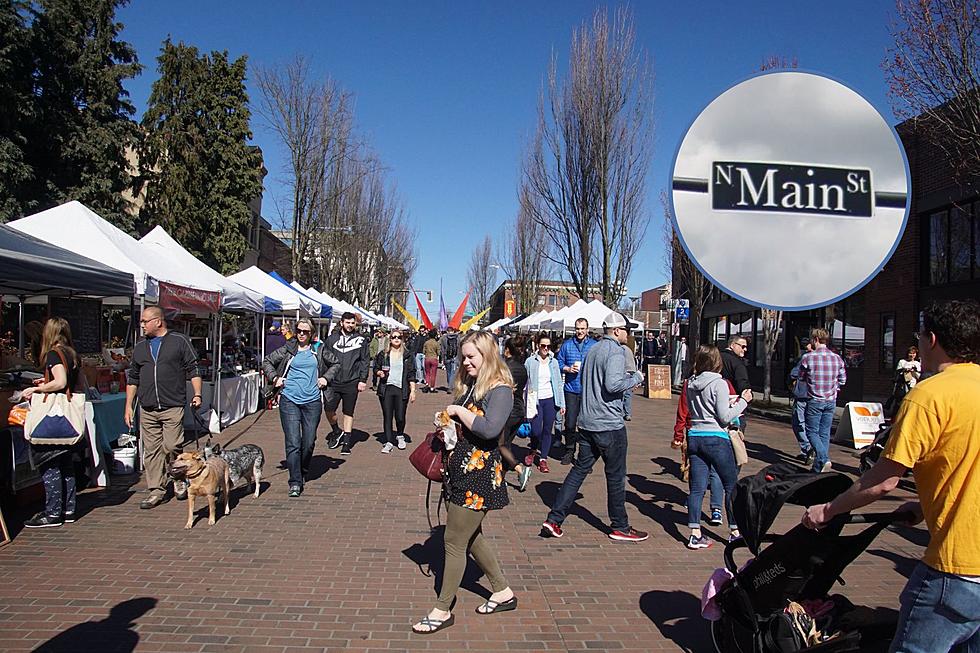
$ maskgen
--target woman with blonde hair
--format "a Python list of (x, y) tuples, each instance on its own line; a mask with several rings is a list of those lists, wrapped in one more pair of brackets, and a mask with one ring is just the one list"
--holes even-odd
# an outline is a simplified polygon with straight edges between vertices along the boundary
[(730, 540), (740, 537), (732, 510), (732, 496), (737, 478), (738, 470), (728, 428), (731, 423), (744, 412), (752, 398), (752, 390), (746, 389), (734, 402), (730, 402), (730, 384), (721, 376), (722, 360), (718, 347), (706, 345), (700, 347), (695, 356), (693, 374), (687, 382), (686, 396), (691, 424), (687, 434), (689, 469), (688, 524), (691, 531), (687, 547), (691, 549), (708, 548), (712, 542), (702, 535), (700, 522), (703, 498), (708, 484), (709, 470), (714, 469), (720, 477), (725, 491), (725, 505), (730, 531)]
[(450, 610), (464, 573), (468, 551), (490, 581), (493, 592), (488, 600), (476, 608), (477, 614), (486, 615), (517, 609), (517, 599), (503, 575), (494, 552), (482, 532), (482, 525), (488, 511), (500, 509), (509, 504), (498, 443), (513, 408), (513, 378), (500, 354), (495, 339), (488, 331), (469, 332), (460, 342), (461, 369), (454, 381), (455, 400), (445, 411), (462, 426), (459, 439), (448, 458), (448, 500), (445, 534), (445, 563), (440, 592), (434, 609), (413, 626), (413, 633), (432, 634), (452, 625), (455, 619)]
[[(385, 441), (380, 453), (389, 454), (396, 447), (401, 450), (406, 449), (405, 429), (407, 406), (416, 399), (416, 381), (415, 358), (407, 349), (405, 342), (405, 332), (396, 328), (391, 331), (384, 349), (378, 352), (374, 359), (373, 364), (377, 381), (377, 392), (383, 412), (383, 425)], [(392, 420), (395, 424), (395, 430), (392, 429)]]
[[(77, 444), (68, 446), (58, 445), (36, 445), (32, 443), (30, 449), (32, 464), (40, 470), (45, 492), (45, 509), (24, 523), (27, 528), (57, 527), (75, 521), (76, 495), (76, 481), (74, 471), (74, 454), (84, 448), (84, 438)], [(46, 381), (38, 383), (35, 387), (24, 390), (23, 399), (29, 401), (31, 396), (37, 392), (48, 394), (64, 394), (77, 388), (80, 375), (80, 361), (73, 347), (71, 331), (68, 322), (62, 318), (55, 317), (47, 320), (41, 334), (39, 359), (45, 372)]]

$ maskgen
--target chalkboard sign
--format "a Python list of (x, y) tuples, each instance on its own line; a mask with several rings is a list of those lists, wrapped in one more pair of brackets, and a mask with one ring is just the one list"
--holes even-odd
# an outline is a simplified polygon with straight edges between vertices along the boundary
[(102, 311), (101, 301), (97, 299), (51, 297), (49, 305), (49, 317), (63, 317), (69, 324), (76, 351), (82, 354), (101, 353), (102, 349), (101, 329), (102, 325), (101, 315)]
[(671, 399), (671, 368), (666, 365), (647, 365), (647, 397), (658, 399)]

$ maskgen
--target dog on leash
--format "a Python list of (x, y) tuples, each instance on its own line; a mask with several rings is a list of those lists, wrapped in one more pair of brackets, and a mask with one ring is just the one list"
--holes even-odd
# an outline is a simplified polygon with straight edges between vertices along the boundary
[(225, 461), (229, 469), (231, 487), (235, 488), (244, 480), (250, 487), (254, 483), (254, 496), (259, 497), (260, 485), (264, 463), (264, 451), (256, 445), (247, 444), (237, 448), (224, 450), (217, 443), (209, 447), (205, 447), (205, 457), (217, 456)]
[(209, 509), (209, 525), (216, 524), (216, 493), (220, 491), (224, 493), (224, 515), (230, 514), (229, 500), (230, 490), (230, 472), (228, 464), (219, 455), (205, 459), (203, 452), (187, 452), (179, 455), (170, 468), (170, 474), (173, 478), (184, 481), (188, 484), (187, 493), (188, 517), (184, 529), (191, 529), (193, 525), (195, 499), (199, 496), (206, 496)]

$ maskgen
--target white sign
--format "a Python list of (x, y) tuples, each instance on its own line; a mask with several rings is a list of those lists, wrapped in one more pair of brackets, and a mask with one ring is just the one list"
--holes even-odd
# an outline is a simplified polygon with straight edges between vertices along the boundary
[(882, 405), (878, 403), (848, 402), (846, 406), (834, 438), (836, 442), (848, 444), (857, 449), (861, 449), (870, 445), (884, 420)]

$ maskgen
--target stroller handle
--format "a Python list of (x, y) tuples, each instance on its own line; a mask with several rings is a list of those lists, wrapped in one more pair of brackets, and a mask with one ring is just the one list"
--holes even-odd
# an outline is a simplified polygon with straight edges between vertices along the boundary
[(845, 523), (850, 524), (889, 524), (915, 521), (916, 515), (910, 511), (893, 511), (895, 512), (879, 513), (848, 514), (845, 519)]

